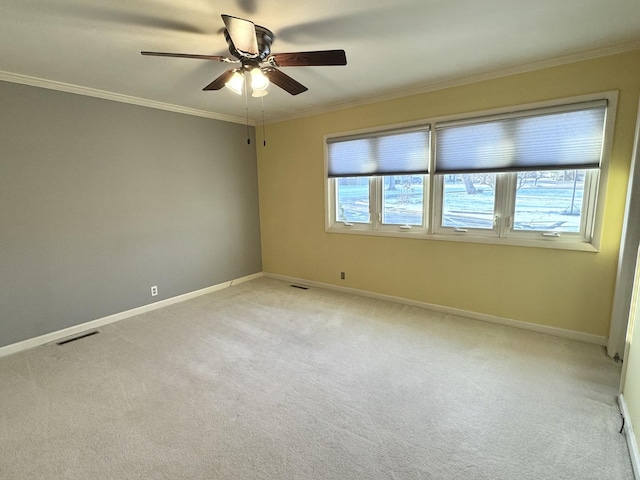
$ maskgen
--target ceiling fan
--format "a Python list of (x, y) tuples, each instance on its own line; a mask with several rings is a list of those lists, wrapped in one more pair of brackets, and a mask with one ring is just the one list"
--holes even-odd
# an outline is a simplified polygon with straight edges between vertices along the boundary
[(271, 45), (275, 37), (271, 31), (248, 20), (228, 15), (221, 15), (225, 25), (224, 35), (229, 47), (229, 51), (235, 59), (222, 56), (142, 51), (141, 55), (202, 59), (241, 65), (226, 71), (203, 89), (207, 91), (212, 90), (219, 90), (226, 86), (238, 94), (242, 94), (245, 77), (251, 77), (252, 96), (259, 97), (267, 94), (266, 89), (270, 82), (285, 90), (292, 95), (297, 95), (309, 89), (281, 71), (277, 67), (347, 65), (345, 50), (332, 50), (271, 54)]

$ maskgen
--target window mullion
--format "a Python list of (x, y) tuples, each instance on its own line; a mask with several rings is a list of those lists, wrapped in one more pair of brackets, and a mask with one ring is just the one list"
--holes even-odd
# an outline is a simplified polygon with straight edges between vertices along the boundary
[[(383, 177), (379, 176), (371, 177), (370, 188), (370, 199), (371, 197), (370, 206), (372, 227), (375, 229), (379, 229), (382, 223), (382, 207), (383, 181)], [(380, 143), (380, 138), (373, 138), (371, 141), (373, 158), (375, 159), (377, 164), (381, 164)]]
[(438, 177), (435, 173), (436, 151), (436, 138), (431, 134), (429, 145), (429, 173), (427, 177), (428, 181), (428, 187), (425, 182), (426, 193), (424, 215), (425, 213), (427, 223), (425, 225), (429, 234), (434, 234), (438, 225), (440, 224), (440, 215), (442, 198), (441, 197), (441, 188), (439, 188)]
[(440, 175), (430, 175), (430, 200), (429, 207), (431, 215), (430, 216), (430, 220), (429, 233), (433, 234), (441, 226), (442, 222), (443, 187), (442, 176)]
[(497, 218), (496, 232), (498, 236), (502, 238), (506, 237), (511, 230), (513, 225), (513, 221), (516, 181), (517, 173), (505, 173), (497, 175), (496, 182), (496, 191), (495, 214)]
[(423, 212), (422, 210), (423, 217), (423, 227), (427, 232), (431, 232), (431, 216), (429, 212), (431, 211), (431, 202), (430, 198), (431, 194), (431, 175), (423, 175)]
[(372, 228), (377, 229), (381, 226), (381, 209), (383, 181), (383, 177), (376, 176), (370, 178), (370, 215)]

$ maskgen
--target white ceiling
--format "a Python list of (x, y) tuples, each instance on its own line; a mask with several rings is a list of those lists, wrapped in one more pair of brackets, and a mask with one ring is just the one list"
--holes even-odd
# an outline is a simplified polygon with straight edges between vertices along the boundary
[[(61, 89), (87, 88), (100, 97), (105, 92), (193, 109), (215, 116), (241, 118), (245, 115), (244, 99), (227, 90), (205, 92), (201, 90), (229, 66), (222, 63), (200, 60), (141, 56), (141, 50), (228, 55), (221, 13), (249, 19), (272, 30), (277, 35), (271, 49), (274, 53), (332, 49), (345, 49), (348, 66), (282, 68), (310, 90), (294, 97), (272, 85), (264, 101), (268, 119), (284, 118), (352, 102), (421, 89), (444, 82), (525, 66), (596, 50), (640, 48), (640, 0), (363, 0), (179, 0), (0, 0), (0, 79), (36, 84), (33, 78), (62, 83)], [(249, 99), (250, 118), (260, 119), (260, 99)]]

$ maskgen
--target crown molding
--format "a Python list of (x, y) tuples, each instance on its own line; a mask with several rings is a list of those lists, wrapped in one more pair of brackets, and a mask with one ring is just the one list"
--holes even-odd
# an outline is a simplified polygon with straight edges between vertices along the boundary
[[(562, 65), (626, 52), (640, 49), (640, 39), (629, 42), (610, 46), (511, 67), (479, 73), (464, 77), (454, 78), (386, 92), (386, 93), (309, 109), (299, 110), (292, 114), (278, 115), (266, 119), (269, 124), (322, 114), (374, 103), (475, 83)], [(8, 72), (0, 71), (0, 81), (4, 81), (99, 98), (168, 111), (246, 125), (247, 118), (238, 117), (135, 97), (77, 85)], [(249, 120), (249, 125), (256, 126), (256, 120)]]
[[(179, 113), (246, 125), (248, 119), (228, 115), (171, 104), (106, 91), (72, 84), (2, 71), (0, 71), (0, 81), (4, 81), (75, 94), (99, 98), (124, 103)], [(255, 127), (255, 121), (250, 120), (249, 124)]]
[(389, 91), (383, 94), (366, 97), (356, 100), (344, 102), (303, 110), (289, 115), (275, 116), (267, 119), (267, 124), (271, 124), (296, 119), (337, 111), (349, 108), (396, 99), (479, 82), (563, 65), (631, 51), (640, 49), (640, 39), (629, 42), (552, 58), (497, 70), (488, 71), (464, 77), (450, 79), (397, 90)]

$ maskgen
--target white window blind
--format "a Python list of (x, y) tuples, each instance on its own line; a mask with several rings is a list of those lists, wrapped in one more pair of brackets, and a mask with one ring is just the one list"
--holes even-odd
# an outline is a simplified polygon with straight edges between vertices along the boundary
[(345, 177), (391, 175), (423, 174), (428, 173), (430, 131), (428, 126), (419, 128), (398, 130), (353, 136), (332, 138), (327, 140), (328, 148), (328, 178)]
[(599, 168), (601, 160), (604, 134), (604, 125), (607, 103), (600, 101), (520, 112), (516, 114), (486, 117), (456, 122), (449, 122), (436, 125), (436, 161), (435, 174), (482, 172), (500, 172), (534, 170), (561, 170)]

